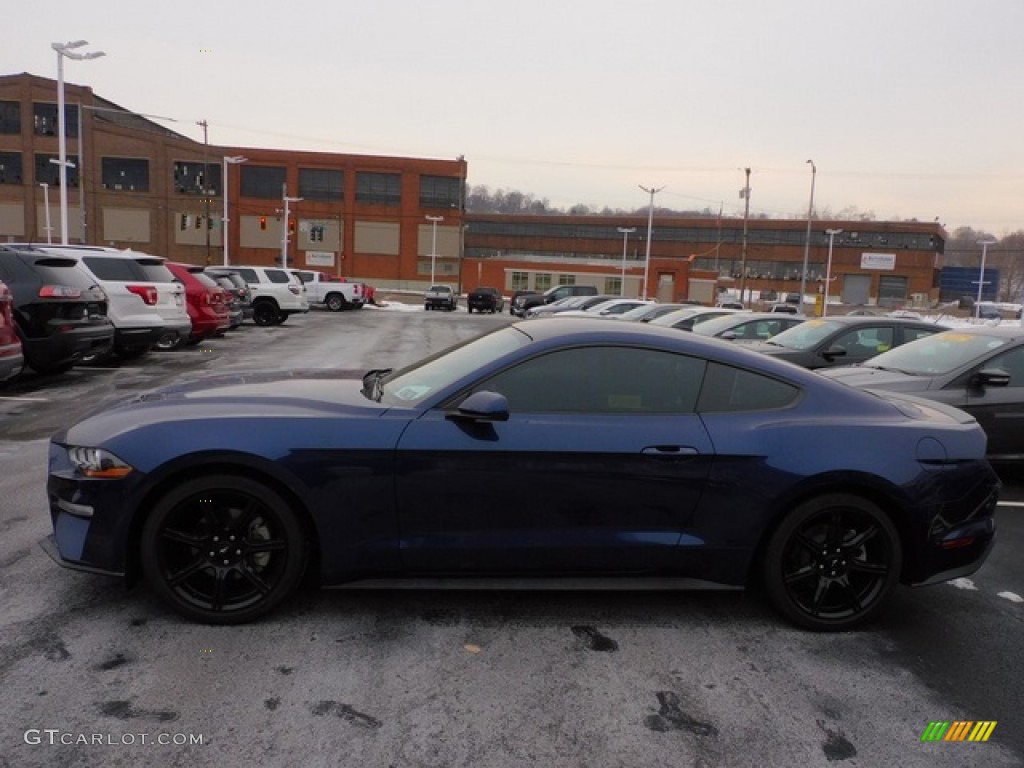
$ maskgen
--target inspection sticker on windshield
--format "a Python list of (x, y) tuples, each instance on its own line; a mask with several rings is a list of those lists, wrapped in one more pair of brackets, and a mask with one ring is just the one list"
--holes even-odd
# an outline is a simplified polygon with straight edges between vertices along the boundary
[(407, 385), (394, 392), (394, 396), (400, 400), (409, 401), (417, 400), (423, 397), (431, 391), (431, 387), (424, 385)]

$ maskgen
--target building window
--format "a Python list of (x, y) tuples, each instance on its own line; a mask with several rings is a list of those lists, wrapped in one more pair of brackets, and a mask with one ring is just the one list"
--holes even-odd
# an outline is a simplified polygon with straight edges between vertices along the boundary
[(13, 134), (20, 134), (21, 130), (21, 117), (20, 102), (14, 101), (0, 101), (0, 134), (10, 135)]
[(558, 280), (558, 285), (576, 285), (576, 276), (572, 274), (560, 274)]
[(525, 290), (529, 288), (529, 275), (527, 272), (513, 271), (510, 277), (510, 286), (511, 290)]
[[(57, 105), (53, 103), (33, 102), (34, 134), (41, 136), (57, 136), (59, 131)], [(75, 138), (79, 136), (78, 123), (78, 114), (77, 105), (65, 104), (66, 137)]]
[(21, 184), (23, 180), (22, 154), (18, 152), (0, 152), (0, 184)]
[(299, 168), (299, 196), (308, 199), (340, 201), (344, 199), (344, 175), (342, 170)]
[[(59, 186), (60, 178), (58, 159), (58, 154), (39, 153), (35, 155), (35, 183), (46, 183), (52, 186)], [(79, 186), (79, 179), (77, 163), (75, 167), (67, 167), (66, 175), (68, 188), (75, 188)]]
[(618, 277), (605, 278), (604, 283), (604, 288), (603, 293), (609, 295), (621, 295), (622, 291), (622, 279)]
[(377, 204), (396, 206), (401, 204), (401, 175), (396, 173), (357, 172), (356, 181), (356, 202), (360, 203)]
[(266, 199), (282, 199), (286, 180), (286, 169), (282, 167), (273, 167), (244, 164), (240, 166), (241, 172), (240, 176), (241, 196)]
[[(175, 161), (174, 166), (174, 185), (176, 193), (215, 196), (221, 195), (221, 183), (222, 169), (219, 163), (204, 163), (200, 161)], [(204, 184), (204, 176), (208, 177)]]
[(104, 189), (114, 191), (149, 192), (149, 160), (142, 158), (129, 158), (103, 157), (101, 161), (102, 171), (102, 184)]
[(534, 288), (539, 291), (545, 291), (552, 287), (552, 275), (549, 273), (536, 273), (534, 279)]
[(461, 179), (448, 177), (429, 176), (425, 175), (420, 177), (420, 206), (424, 208), (460, 208), (462, 199), (461, 190)]

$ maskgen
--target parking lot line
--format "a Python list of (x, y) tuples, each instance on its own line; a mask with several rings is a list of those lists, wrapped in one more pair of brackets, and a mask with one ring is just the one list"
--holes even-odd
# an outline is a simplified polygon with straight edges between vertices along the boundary
[(36, 402), (49, 402), (51, 398), (33, 397), (11, 396), (0, 396), (0, 401), (13, 401)]

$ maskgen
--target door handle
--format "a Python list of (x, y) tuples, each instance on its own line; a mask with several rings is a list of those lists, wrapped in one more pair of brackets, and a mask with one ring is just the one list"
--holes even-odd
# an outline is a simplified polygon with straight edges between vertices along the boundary
[(671, 445), (658, 445), (643, 448), (641, 452), (643, 455), (652, 456), (658, 458), (675, 459), (692, 457), (699, 454), (697, 449), (689, 446)]

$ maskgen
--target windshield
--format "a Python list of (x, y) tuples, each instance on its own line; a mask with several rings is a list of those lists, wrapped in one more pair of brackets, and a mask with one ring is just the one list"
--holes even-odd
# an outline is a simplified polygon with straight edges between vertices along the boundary
[(690, 307), (688, 308), (678, 309), (660, 316), (650, 321), (650, 325), (667, 326), (671, 326), (680, 321), (695, 314), (702, 309), (699, 307)]
[(914, 375), (940, 375), (952, 372), (1005, 345), (1006, 339), (963, 331), (950, 331), (921, 338), (883, 353), (863, 363), (864, 367), (895, 370)]
[(436, 392), (456, 382), (490, 362), (529, 343), (532, 339), (522, 331), (513, 327), (505, 327), (467, 341), (438, 353), (394, 373), (382, 377), (377, 387), (367, 393), (383, 404), (409, 406), (414, 405)]
[(694, 326), (694, 331), (700, 334), (710, 336), (715, 336), (732, 328), (744, 322), (749, 322), (752, 316), (745, 314), (738, 314), (715, 317), (704, 322)]
[(816, 346), (825, 338), (841, 328), (841, 324), (832, 321), (818, 319), (806, 321), (771, 338), (767, 343), (797, 350), (805, 350)]

